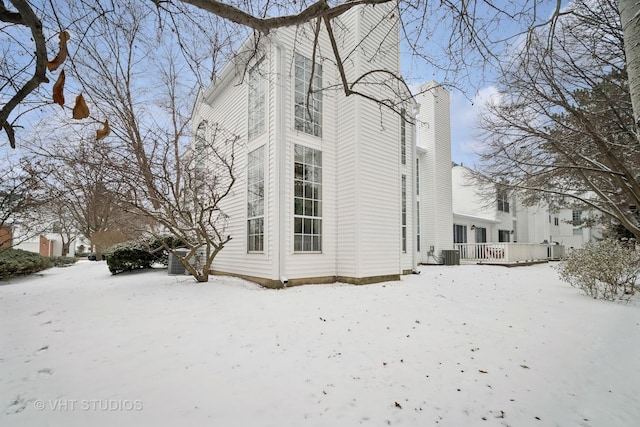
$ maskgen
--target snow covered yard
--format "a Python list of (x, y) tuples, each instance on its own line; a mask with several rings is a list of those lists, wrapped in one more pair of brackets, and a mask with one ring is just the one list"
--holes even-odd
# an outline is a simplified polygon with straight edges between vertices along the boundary
[(366, 286), (326, 285), (269, 290), (235, 278), (216, 277), (203, 286), (184, 276), (167, 276), (165, 269), (111, 277), (104, 263), (81, 262), (71, 267), (46, 271), (39, 276), (14, 280), (0, 288), (0, 426), (178, 426), (387, 426), (640, 426), (640, 306), (592, 300), (560, 281), (550, 265), (511, 268), (484, 266), (422, 267), (422, 274), (405, 277), (401, 281)]

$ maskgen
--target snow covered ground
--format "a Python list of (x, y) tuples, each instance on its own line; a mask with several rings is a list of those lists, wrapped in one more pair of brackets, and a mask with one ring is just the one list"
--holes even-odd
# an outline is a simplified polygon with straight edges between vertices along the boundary
[(197, 284), (188, 277), (167, 276), (166, 269), (111, 276), (103, 262), (81, 262), (71, 267), (47, 270), (38, 276), (11, 280), (0, 289), (0, 426), (358, 426), (640, 426), (640, 305), (594, 301), (559, 280), (550, 264), (513, 268), (489, 266), (421, 267), (422, 274), (403, 277), (402, 281), (363, 286), (321, 285), (269, 290), (235, 278), (215, 277), (207, 284)]

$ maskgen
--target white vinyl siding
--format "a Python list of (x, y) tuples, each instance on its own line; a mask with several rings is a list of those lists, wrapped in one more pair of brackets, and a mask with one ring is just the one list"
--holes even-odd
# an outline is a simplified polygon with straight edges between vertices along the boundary
[(322, 152), (300, 145), (295, 145), (294, 164), (294, 252), (322, 252)]
[(264, 251), (264, 212), (265, 208), (264, 197), (265, 184), (264, 179), (265, 174), (264, 157), (265, 147), (263, 146), (248, 154), (247, 171), (247, 252), (260, 252)]
[(247, 105), (248, 111), (248, 138), (251, 139), (265, 131), (265, 82), (263, 68), (263, 59), (261, 59), (249, 70), (248, 77), (248, 101)]
[[(319, 137), (322, 136), (322, 94), (320, 91), (322, 87), (322, 66), (299, 54), (295, 54), (295, 99), (294, 126), (296, 130)], [(311, 81), (311, 89), (309, 87)]]

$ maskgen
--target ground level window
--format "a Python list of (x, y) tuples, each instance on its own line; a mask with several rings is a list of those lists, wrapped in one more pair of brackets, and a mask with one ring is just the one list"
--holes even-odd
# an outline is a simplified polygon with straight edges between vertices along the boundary
[(405, 253), (407, 252), (407, 190), (407, 184), (406, 175), (401, 175), (401, 194), (402, 202), (401, 213), (402, 235), (402, 252)]
[(264, 251), (264, 150), (263, 146), (248, 154), (247, 172), (247, 252), (260, 252)]
[(300, 145), (295, 145), (294, 150), (294, 252), (322, 252), (322, 152)]
[(499, 243), (500, 242), (510, 242), (510, 230), (498, 230)]
[(453, 233), (454, 243), (467, 243), (467, 226), (465, 225), (454, 224), (453, 229)]

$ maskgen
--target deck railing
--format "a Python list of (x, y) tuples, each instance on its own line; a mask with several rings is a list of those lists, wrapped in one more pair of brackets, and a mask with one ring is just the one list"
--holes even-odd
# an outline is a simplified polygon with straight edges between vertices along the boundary
[(564, 246), (560, 245), (550, 244), (512, 243), (504, 243), (470, 243), (454, 244), (454, 249), (459, 251), (461, 261), (491, 262), (502, 263), (512, 263), (532, 261), (550, 260), (561, 259), (564, 255)]

